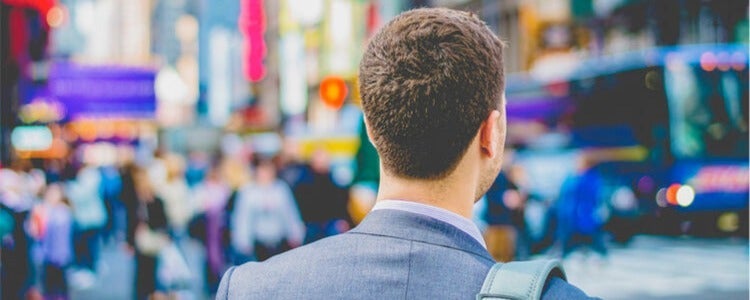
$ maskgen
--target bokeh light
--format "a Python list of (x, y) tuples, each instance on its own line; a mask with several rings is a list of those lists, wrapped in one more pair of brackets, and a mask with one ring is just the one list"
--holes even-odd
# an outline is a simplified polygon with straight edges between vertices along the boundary
[(691, 205), (693, 203), (695, 196), (695, 192), (692, 187), (691, 187), (687, 185), (683, 185), (678, 189), (675, 197), (678, 204), (683, 207), (687, 207)]

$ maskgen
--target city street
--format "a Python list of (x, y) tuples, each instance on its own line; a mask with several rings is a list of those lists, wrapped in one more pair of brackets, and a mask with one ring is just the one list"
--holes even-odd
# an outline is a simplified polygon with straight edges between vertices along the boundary
[[(80, 288), (72, 287), (71, 292), (71, 299), (132, 299), (131, 294), (133, 287), (133, 279), (134, 261), (131, 255), (128, 254), (121, 245), (109, 244), (102, 249), (101, 257), (98, 267), (99, 277), (94, 285), (89, 288)], [(194, 283), (190, 291), (181, 291), (179, 294), (179, 299), (211, 299), (209, 298), (196, 295), (202, 295), (203, 287), (203, 265), (205, 253), (198, 242), (193, 240), (188, 240), (180, 244), (181, 248), (188, 259), (188, 263), (194, 272), (193, 277)], [(71, 277), (69, 275), (69, 281), (74, 281)]]
[[(750, 257), (747, 214), (750, 204), (750, 84), (750, 1), (691, 0), (673, 1), (563, 0), (551, 1), (451, 0), (0, 0), (0, 295), (0, 299), (213, 299), (220, 275), (231, 263), (266, 259), (292, 247), (349, 230), (375, 208), (385, 210), (366, 234), (429, 243), (449, 238), (453, 242), (428, 251), (398, 246), (403, 241), (370, 237), (312, 248), (317, 253), (277, 257), (284, 266), (313, 262), (299, 277), (251, 265), (232, 279), (227, 294), (277, 298), (360, 298), (387, 298), (404, 283), (410, 299), (475, 298), (472, 282), (481, 282), (485, 267), (464, 254), (471, 249), (444, 222), (476, 236), (470, 221), (486, 229), (488, 252), (497, 260), (562, 257), (568, 281), (591, 296), (607, 299), (750, 299)], [(548, 298), (570, 297), (566, 287), (548, 292)], [(593, 250), (568, 251), (580, 242), (594, 243)], [(408, 258), (408, 263), (389, 263), (392, 257)], [(318, 257), (320, 253), (336, 255), (335, 260)], [(360, 248), (364, 254), (338, 250)]]
[[(602, 260), (593, 254), (589, 256), (577, 253), (564, 262), (569, 281), (582, 288), (590, 295), (608, 299), (748, 299), (748, 249), (747, 240), (718, 239), (716, 240), (668, 237), (637, 236), (628, 247), (612, 246), (608, 260)], [(93, 287), (83, 290), (74, 289), (72, 293), (73, 299), (129, 299), (132, 279), (132, 260), (120, 247), (108, 246), (102, 256), (100, 267), (101, 277)], [(190, 263), (193, 270), (201, 270), (202, 251), (197, 243), (189, 241), (183, 247), (190, 256)], [(196, 296), (202, 289), (202, 273), (196, 273), (195, 284), (191, 292), (182, 292), (179, 299), (204, 299)]]
[(748, 299), (748, 249), (747, 240), (674, 238), (645, 236), (639, 236), (627, 247), (611, 248), (609, 259), (603, 262), (593, 255), (588, 260), (582, 255), (574, 254), (564, 264), (570, 281), (583, 289), (590, 295), (610, 299)]

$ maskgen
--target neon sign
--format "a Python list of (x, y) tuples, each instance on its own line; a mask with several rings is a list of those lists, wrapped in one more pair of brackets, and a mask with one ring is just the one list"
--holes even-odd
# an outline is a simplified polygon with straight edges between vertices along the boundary
[(264, 62), (267, 50), (264, 38), (266, 19), (264, 8), (263, 0), (243, 0), (240, 4), (240, 12), (238, 24), (239, 29), (244, 38), (243, 57), (242, 61), (244, 74), (247, 79), (253, 82), (259, 81), (263, 79), (266, 72)]
[(748, 190), (749, 175), (747, 167), (733, 166), (709, 166), (700, 169), (698, 172), (689, 182), (696, 190), (704, 193), (711, 192), (744, 192)]

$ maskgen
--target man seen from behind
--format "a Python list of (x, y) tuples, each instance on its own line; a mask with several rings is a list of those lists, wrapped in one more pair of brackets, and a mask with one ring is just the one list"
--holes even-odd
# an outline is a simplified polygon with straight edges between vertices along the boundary
[[(474, 203), (486, 192), (499, 172), (502, 161), (506, 129), (504, 94), (503, 43), (474, 14), (442, 8), (415, 9), (403, 13), (384, 26), (371, 40), (360, 63), (360, 90), (368, 135), (380, 157), (381, 176), (376, 205), (360, 224), (349, 232), (324, 239), (279, 255), (261, 263), (250, 263), (229, 269), (222, 280), (216, 299), (474, 299), (494, 261), (488, 252), (478, 229), (470, 219)], [(588, 298), (582, 291), (557, 277), (546, 282), (542, 299), (575, 299)]]

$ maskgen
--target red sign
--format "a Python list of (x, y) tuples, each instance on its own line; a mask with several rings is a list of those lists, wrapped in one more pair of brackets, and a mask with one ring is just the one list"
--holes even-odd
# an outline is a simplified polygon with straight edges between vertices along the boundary
[(55, 6), (56, 0), (2, 0), (2, 2), (6, 4), (11, 6), (26, 7), (30, 7), (35, 9), (39, 11), (42, 16), (46, 16), (47, 12), (53, 7)]
[(347, 95), (348, 91), (345, 81), (342, 78), (334, 76), (330, 76), (323, 79), (320, 84), (320, 88), (319, 92), (322, 100), (325, 104), (332, 108), (337, 109), (341, 108)]

